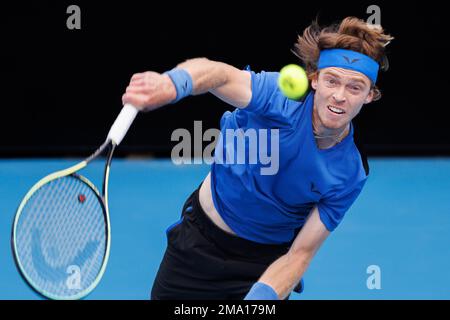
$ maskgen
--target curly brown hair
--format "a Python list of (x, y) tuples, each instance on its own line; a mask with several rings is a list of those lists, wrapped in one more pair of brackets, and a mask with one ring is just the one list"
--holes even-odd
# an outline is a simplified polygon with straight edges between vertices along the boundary
[[(371, 25), (360, 19), (355, 17), (347, 17), (340, 22), (323, 28), (319, 26), (317, 19), (308, 27), (304, 30), (303, 35), (299, 35), (293, 51), (303, 62), (310, 80), (314, 79), (318, 75), (317, 64), (321, 50), (333, 48), (338, 48), (351, 50), (359, 52), (371, 57), (380, 64), (380, 70), (387, 71), (389, 67), (388, 59), (386, 55), (385, 48), (394, 38), (388, 34), (386, 34), (381, 26), (377, 25)], [(374, 101), (380, 99), (381, 93), (379, 89), (373, 83), (372, 88), (374, 91)]]

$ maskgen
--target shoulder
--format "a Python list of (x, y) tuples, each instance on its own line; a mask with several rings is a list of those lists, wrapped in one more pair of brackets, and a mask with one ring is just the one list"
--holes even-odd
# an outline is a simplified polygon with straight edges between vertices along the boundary
[(251, 85), (252, 97), (249, 106), (263, 103), (268, 100), (276, 97), (279, 92), (278, 85), (279, 72), (263, 71), (257, 73), (253, 71), (249, 71), (251, 76)]
[(288, 99), (281, 91), (278, 86), (278, 82), (279, 72), (270, 72), (262, 71), (258, 73), (252, 71), (248, 71), (251, 73), (251, 79), (252, 95), (251, 100), (247, 107), (240, 109), (246, 112), (253, 113), (262, 118), (272, 121), (275, 126), (292, 128), (299, 117), (299, 110), (302, 105), (306, 96), (301, 100), (299, 101)]
[(263, 70), (259, 72), (249, 71), (248, 71), (250, 74), (252, 82), (252, 84), (258, 85), (259, 84), (271, 85), (272, 86), (276, 85), (278, 80), (279, 74), (279, 72), (269, 71), (265, 71)]

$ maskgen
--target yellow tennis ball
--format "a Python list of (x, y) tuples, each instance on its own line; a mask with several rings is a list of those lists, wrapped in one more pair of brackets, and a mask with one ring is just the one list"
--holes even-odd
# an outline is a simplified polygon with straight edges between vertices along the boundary
[(282, 68), (279, 75), (278, 81), (278, 85), (280, 89), (285, 96), (290, 99), (296, 100), (301, 98), (305, 94), (308, 89), (309, 82), (306, 73), (303, 68), (295, 64), (289, 64)]

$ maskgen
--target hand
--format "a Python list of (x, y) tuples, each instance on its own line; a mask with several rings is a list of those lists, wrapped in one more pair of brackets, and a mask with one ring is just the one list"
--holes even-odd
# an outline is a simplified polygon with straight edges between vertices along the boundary
[(122, 104), (130, 103), (141, 111), (149, 111), (170, 103), (175, 99), (177, 94), (176, 89), (172, 81), (168, 75), (149, 71), (147, 72), (134, 74), (131, 79), (125, 93), (122, 97)]

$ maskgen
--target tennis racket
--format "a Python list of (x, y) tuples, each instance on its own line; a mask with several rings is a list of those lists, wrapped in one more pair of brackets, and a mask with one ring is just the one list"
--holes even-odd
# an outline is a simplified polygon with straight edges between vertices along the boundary
[[(111, 128), (105, 142), (90, 156), (83, 161), (67, 169), (55, 172), (41, 179), (26, 194), (19, 206), (13, 222), (11, 242), (15, 263), (25, 281), (38, 293), (50, 299), (81, 299), (90, 293), (97, 285), (105, 272), (110, 250), (110, 225), (108, 207), (108, 181), (112, 156), (115, 148), (122, 140), (137, 115), (138, 109), (127, 103), (122, 109)], [(107, 153), (104, 170), (102, 192), (101, 195), (93, 183), (77, 172), (103, 153)]]

